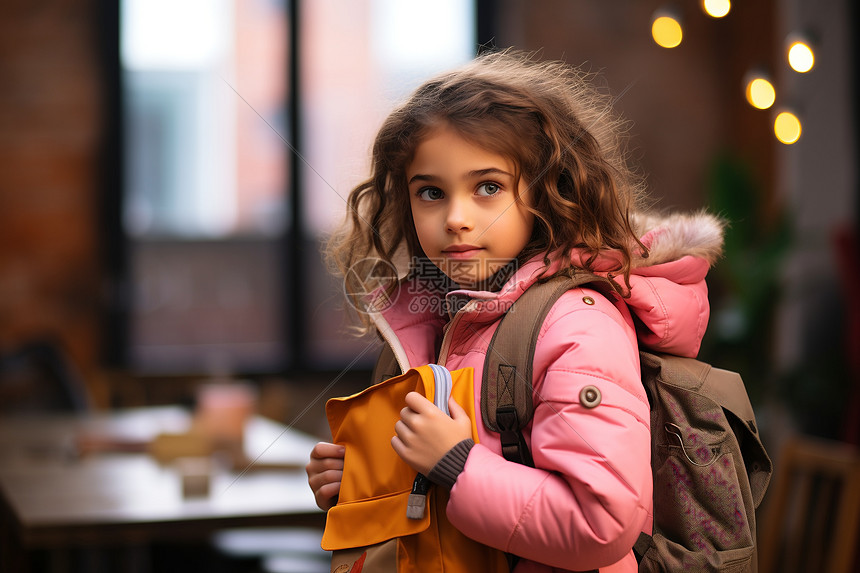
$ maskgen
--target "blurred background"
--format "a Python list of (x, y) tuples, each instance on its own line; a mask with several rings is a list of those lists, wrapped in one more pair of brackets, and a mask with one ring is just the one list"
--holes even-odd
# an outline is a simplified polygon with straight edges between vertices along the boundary
[[(659, 209), (691, 211), (706, 207), (729, 219), (725, 256), (710, 275), (712, 318), (700, 358), (743, 374), (769, 451), (778, 452), (785, 437), (801, 434), (856, 444), (860, 438), (860, 325), (856, 223), (858, 213), (856, 85), (858, 9), (850, 0), (760, 0), (749, 2), (626, 0), (460, 0), (401, 2), (394, 0), (3, 0), (0, 7), (0, 349), (6, 374), (23, 352), (47, 352), (67, 387), (65, 402), (99, 410), (162, 404), (190, 404), (199, 385), (215, 379), (243, 379), (258, 387), (262, 414), (324, 438), (324, 401), (362, 388), (377, 351), (375, 340), (351, 338), (340, 285), (328, 276), (319, 252), (327, 234), (341, 220), (348, 191), (365, 175), (371, 137), (388, 110), (428, 75), (466, 61), (481, 49), (515, 47), (595, 71), (600, 89), (614, 96), (616, 110), (631, 122), (631, 161), (644, 175)], [(793, 41), (804, 40), (815, 55), (809, 71), (794, 71), (787, 58)], [(10, 385), (0, 383), (0, 412), (25, 407)]]

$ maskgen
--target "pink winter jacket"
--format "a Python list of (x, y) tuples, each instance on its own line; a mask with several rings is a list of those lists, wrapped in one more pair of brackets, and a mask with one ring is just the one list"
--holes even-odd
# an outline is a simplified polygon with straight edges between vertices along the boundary
[[(475, 540), (521, 557), (515, 573), (598, 569), (603, 572), (636, 571), (637, 565), (631, 549), (641, 531), (650, 532), (652, 520), (652, 480), (650, 462), (649, 407), (640, 379), (637, 341), (648, 348), (691, 357), (696, 356), (710, 314), (704, 277), (722, 245), (720, 224), (708, 215), (644, 222), (652, 228), (641, 239), (651, 252), (632, 273), (630, 297), (613, 301), (585, 287), (566, 292), (548, 313), (538, 337), (533, 368), (534, 419), (525, 432), (536, 467), (532, 468), (504, 460), (497, 434), (488, 432), (478, 420), (479, 442), (470, 450), (465, 467), (451, 491), (447, 514), (453, 525)], [(456, 291), (448, 294), (448, 301), (468, 296), (469, 302), (449, 319), (438, 311), (444, 302), (419, 282), (404, 282), (385, 310), (374, 316), (378, 330), (394, 349), (402, 370), (429, 363), (441, 363), (451, 370), (472, 367), (475, 374), (475, 410), (478, 417), (482, 369), (487, 347), (502, 315), (543, 270), (542, 262), (534, 260), (521, 267), (498, 292)], [(603, 396), (598, 406), (590, 409), (578, 403), (581, 388), (595, 385)]]

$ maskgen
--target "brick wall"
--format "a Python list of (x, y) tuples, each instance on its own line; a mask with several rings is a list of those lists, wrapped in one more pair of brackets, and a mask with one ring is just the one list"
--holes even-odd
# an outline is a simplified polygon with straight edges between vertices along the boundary
[(30, 339), (47, 337), (59, 339), (80, 371), (87, 373), (95, 369), (98, 360), (99, 280), (97, 201), (99, 174), (97, 160), (100, 149), (100, 75), (96, 40), (94, 0), (56, 0), (52, 1), (6, 0), (0, 3), (0, 352)]

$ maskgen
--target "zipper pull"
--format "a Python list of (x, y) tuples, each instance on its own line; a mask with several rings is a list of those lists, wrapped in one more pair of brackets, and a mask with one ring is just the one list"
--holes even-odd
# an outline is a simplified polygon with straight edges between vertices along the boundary
[(424, 518), (428, 490), (431, 482), (423, 474), (418, 473), (415, 478), (408, 500), (407, 511), (407, 518), (412, 519), (420, 519)]

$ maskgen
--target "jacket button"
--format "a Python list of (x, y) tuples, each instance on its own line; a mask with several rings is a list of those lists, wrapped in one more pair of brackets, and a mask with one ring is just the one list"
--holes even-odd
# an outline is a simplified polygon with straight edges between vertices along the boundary
[(579, 397), (580, 403), (586, 408), (591, 409), (596, 407), (601, 403), (602, 397), (600, 390), (596, 387), (591, 385), (582, 388)]
[(584, 296), (582, 299), (583, 302), (588, 305), (594, 305), (595, 303), (595, 299), (590, 296)]

